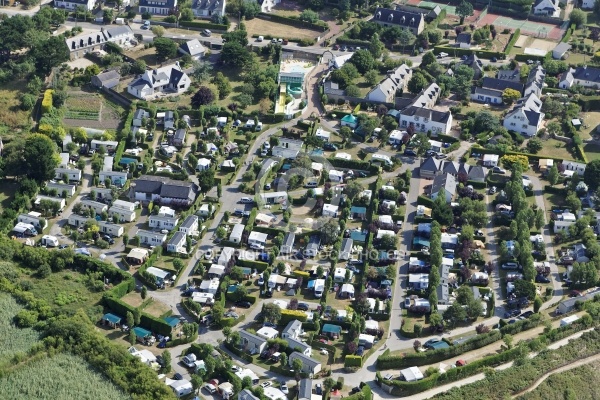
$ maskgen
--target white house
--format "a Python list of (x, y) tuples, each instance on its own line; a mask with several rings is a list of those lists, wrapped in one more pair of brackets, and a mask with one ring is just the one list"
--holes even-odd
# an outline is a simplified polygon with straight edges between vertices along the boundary
[(183, 72), (178, 62), (174, 64), (147, 71), (127, 86), (128, 93), (135, 97), (143, 100), (150, 96), (160, 93), (183, 93), (189, 88), (191, 81), (187, 74)]
[(121, 46), (134, 39), (134, 34), (132, 29), (127, 25), (123, 25), (119, 26), (115, 26), (103, 27), (98, 31), (84, 33), (65, 39), (65, 43), (70, 53), (70, 59), (73, 60), (82, 57), (88, 53), (104, 49), (106, 44), (110, 42)]
[(108, 209), (108, 213), (111, 218), (116, 215), (120, 223), (121, 222), (131, 222), (135, 220), (136, 218), (136, 212), (125, 208), (123, 208), (113, 205)]
[(156, 215), (151, 215), (148, 219), (148, 223), (150, 228), (161, 230), (167, 230), (169, 231), (174, 230), (179, 221), (179, 217), (175, 217)]
[(12, 231), (22, 235), (32, 236), (36, 236), (38, 233), (35, 227), (31, 224), (23, 223), (24, 222), (19, 222), (13, 227)]
[(289, 357), (288, 361), (289, 365), (293, 365), (293, 361), (296, 359), (300, 359), (302, 362), (302, 372), (313, 375), (318, 374), (321, 370), (322, 366), (320, 362), (304, 354), (294, 351)]
[(24, 223), (32, 225), (36, 228), (42, 230), (46, 228), (48, 224), (46, 219), (41, 218), (41, 213), (32, 211), (27, 214), (20, 214), (17, 219), (17, 222)]
[(445, 134), (449, 134), (452, 124), (452, 114), (448, 111), (442, 111), (434, 110), (433, 108), (441, 92), (441, 88), (436, 83), (432, 83), (426, 88), (416, 97), (409, 106), (400, 111), (399, 118), (400, 128), (405, 129), (412, 125), (418, 132), (428, 132)]
[(80, 182), (82, 177), (82, 171), (78, 169), (72, 168), (55, 168), (55, 174), (54, 178), (58, 180), (63, 180), (66, 176), (66, 183), (71, 182)]
[(545, 115), (541, 110), (542, 102), (533, 92), (528, 96), (517, 101), (513, 109), (508, 112), (504, 118), (503, 125), (507, 130), (517, 132), (526, 137), (534, 137), (540, 129)]
[(240, 330), (240, 347), (245, 351), (251, 354), (260, 354), (265, 348), (267, 344), (267, 340), (263, 338), (251, 333), (244, 330)]
[(140, 244), (151, 246), (156, 246), (161, 245), (165, 242), (167, 238), (167, 234), (140, 229), (136, 232), (136, 236), (140, 238)]
[(195, 16), (201, 18), (211, 18), (214, 16), (221, 16), (225, 15), (226, 0), (194, 0), (192, 4), (192, 10)]
[(556, 18), (560, 17), (560, 13), (559, 0), (538, 0), (534, 3), (533, 10), (535, 15), (542, 15)]
[(45, 200), (54, 202), (59, 204), (59, 210), (63, 211), (62, 210), (66, 207), (66, 203), (65, 199), (57, 197), (46, 196), (42, 195), (37, 195), (34, 204), (36, 207), (40, 207), (41, 201)]
[(344, 238), (346, 239), (343, 239), (341, 244), (339, 256), (339, 260), (347, 260), (351, 258), (353, 245), (353, 240), (349, 238)]
[(323, 207), (322, 216), (327, 217), (337, 218), (338, 216), (338, 212), (339, 206), (331, 204), (324, 204)]
[(181, 44), (178, 50), (182, 54), (191, 56), (191, 58), (197, 60), (201, 59), (204, 55), (206, 51), (204, 47), (199, 41), (198, 39), (193, 39)]
[(241, 243), (242, 237), (245, 227), (245, 225), (241, 224), (236, 224), (231, 231), (229, 238), (229, 241), (233, 243), (237, 243), (237, 244)]
[(216, 264), (211, 264), (211, 266), (207, 273), (209, 278), (212, 279), (218, 279), (222, 277), (225, 273), (225, 266)]
[(412, 76), (412, 69), (405, 64), (403, 64), (389, 74), (367, 94), (366, 99), (373, 102), (387, 103), (394, 104), (397, 92), (405, 89), (408, 82)]
[(177, 231), (167, 243), (167, 251), (174, 253), (180, 253), (187, 254), (186, 247), (187, 239), (186, 241), (186, 236), (183, 232)]
[(205, 280), (201, 281), (199, 289), (201, 293), (209, 293), (215, 295), (219, 289), (220, 281), (218, 278), (211, 278), (213, 279)]
[(168, 386), (170, 386), (174, 393), (177, 398), (183, 397), (193, 392), (193, 386), (191, 382), (185, 379), (177, 380), (169, 380)]
[(403, 143), (403, 138), (409, 134), (406, 131), (394, 130), (390, 133), (389, 137), (388, 142), (391, 145), (395, 145)]
[(334, 282), (340, 283), (345, 281), (346, 279), (346, 274), (348, 270), (350, 273), (349, 276), (350, 281), (351, 280), (353, 275), (352, 271), (345, 269), (347, 268), (338, 268), (340, 267), (334, 269)]
[(586, 168), (586, 164), (572, 161), (562, 161), (561, 164), (565, 172), (568, 171), (574, 171), (572, 172), (579, 174), (577, 175), (583, 176), (584, 173)]
[(278, 338), (279, 334), (278, 330), (271, 327), (265, 326), (263, 326), (263, 327), (256, 331), (256, 335), (263, 338), (268, 340)]
[(218, 266), (219, 265), (227, 265), (230, 259), (234, 256), (235, 252), (235, 249), (231, 247), (224, 247), (221, 251), (221, 252), (217, 261)]
[(138, 7), (139, 5), (139, 14), (147, 12), (151, 14), (164, 15), (168, 15), (176, 9), (178, 1), (176, 0), (139, 0)]
[(263, 248), (266, 244), (268, 235), (265, 233), (254, 231), (253, 231), (249, 234), (248, 239), (248, 244), (250, 245), (263, 246)]
[(124, 227), (120, 225), (104, 221), (98, 221), (99, 231), (100, 233), (109, 235), (115, 237), (120, 237), (123, 235), (124, 231)]
[(204, 158), (200, 158), (199, 160), (198, 158), (196, 169), (198, 171), (202, 171), (210, 169), (211, 164), (211, 160)]
[(90, 148), (93, 150), (99, 150), (97, 149), (103, 148), (108, 152), (110, 152), (115, 151), (119, 143), (116, 141), (102, 140), (94, 139), (91, 141)]
[(483, 157), (483, 166), (488, 167), (494, 167), (498, 166), (499, 159), (499, 155), (495, 154), (485, 154)]
[(46, 189), (51, 190), (56, 190), (56, 193), (62, 197), (64, 191), (65, 192), (66, 192), (67, 197), (71, 197), (75, 194), (77, 186), (75, 185), (56, 183), (54, 183), (50, 182), (46, 184)]
[(558, 87), (562, 89), (568, 89), (575, 85), (580, 85), (589, 88), (600, 88), (600, 68), (590, 67), (585, 65), (575, 68), (570, 68), (561, 75)]
[(303, 330), (302, 329), (302, 322), (298, 320), (291, 320), (283, 330), (282, 333), (282, 338), (286, 339), (287, 338), (291, 338), (295, 339), (299, 338)]
[(91, 200), (85, 199), (79, 203), (83, 206), (82, 207), (87, 209), (94, 210), (96, 214), (100, 214), (104, 212), (108, 211), (108, 205), (107, 205), (103, 203)]
[(96, 1), (97, 0), (56, 0), (53, 5), (58, 8), (70, 10), (74, 10), (78, 8), (78, 7), (82, 7), (85, 11), (93, 11)]
[(197, 216), (195, 215), (189, 215), (179, 227), (179, 231), (182, 232), (188, 236), (197, 236), (199, 233), (199, 220)]
[(115, 185), (123, 186), (127, 182), (128, 178), (128, 172), (114, 171), (99, 171), (99, 182), (105, 183), (103, 182), (107, 179), (110, 179), (111, 183)]
[(439, 194), (445, 197), (447, 203), (450, 203), (452, 199), (456, 192), (457, 182), (454, 176), (446, 173), (439, 175), (435, 176), (432, 184), (431, 193), (431, 198), (435, 200)]

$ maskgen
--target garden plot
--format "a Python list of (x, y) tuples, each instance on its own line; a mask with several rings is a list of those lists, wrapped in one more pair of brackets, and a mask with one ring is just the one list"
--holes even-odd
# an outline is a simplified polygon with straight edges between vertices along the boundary
[(83, 399), (121, 400), (130, 398), (117, 387), (92, 368), (82, 359), (72, 355), (60, 354), (53, 357), (40, 360), (36, 359), (24, 366), (14, 370), (0, 379), (0, 392), (5, 399), (36, 399), (40, 400), (51, 399), (70, 399), (74, 398)]
[(84, 126), (89, 128), (104, 129), (117, 129), (120, 117), (118, 111), (100, 95), (78, 91), (75, 92), (70, 91), (64, 106), (64, 123), (69, 126), (78, 127)]
[[(5, 360), (9, 360), (14, 354), (25, 352), (30, 349), (33, 344), (39, 340), (39, 333), (31, 328), (18, 328), (13, 324), (13, 319), (23, 308), (9, 295), (4, 293), (0, 293), (0, 359)], [(18, 398), (16, 397), (6, 396), (6, 392), (0, 382), (0, 392), (4, 394), (3, 398)], [(7, 263), (2, 263), (0, 267), (1, 272)]]
[(324, 34), (315, 30), (305, 29), (272, 21), (264, 20), (259, 18), (255, 18), (250, 20), (245, 21), (246, 28), (250, 36), (257, 35), (268, 35), (283, 39), (314, 39)]

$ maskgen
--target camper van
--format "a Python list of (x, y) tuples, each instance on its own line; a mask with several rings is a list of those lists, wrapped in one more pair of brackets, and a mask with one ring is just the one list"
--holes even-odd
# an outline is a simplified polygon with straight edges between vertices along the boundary
[(321, 298), (323, 294), (325, 286), (325, 280), (323, 279), (318, 279), (315, 281), (314, 292), (316, 298)]
[(57, 247), (59, 244), (59, 242), (57, 238), (53, 236), (48, 235), (44, 235), (41, 240), (41, 244), (42, 246), (51, 247)]

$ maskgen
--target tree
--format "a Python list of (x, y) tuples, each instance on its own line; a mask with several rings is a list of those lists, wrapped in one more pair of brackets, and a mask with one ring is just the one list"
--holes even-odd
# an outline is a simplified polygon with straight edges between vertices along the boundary
[[(57, 145), (47, 136), (42, 134), (33, 134), (26, 137), (25, 141), (17, 143), (15, 147), (6, 146), (6, 150), (2, 154), (5, 161), (5, 171), (12, 171), (14, 167), (15, 175), (20, 176), (24, 174), (29, 178), (41, 183), (53, 179), (55, 174), (54, 169), (59, 165), (59, 159), (55, 150)], [(14, 159), (12, 154), (5, 154), (13, 151), (18, 151), (18, 154), (14, 154)], [(13, 166), (8, 164), (13, 162), (17, 164)]]
[(356, 51), (348, 61), (349, 62), (355, 65), (359, 73), (363, 74), (372, 69), (373, 69), (375, 61), (372, 54), (367, 49), (363, 49)]
[(383, 43), (380, 39), (379, 35), (380, 34), (374, 33), (371, 39), (368, 49), (374, 59), (379, 59), (382, 55), (385, 48), (384, 44)]
[(169, 373), (171, 370), (171, 356), (169, 351), (168, 350), (164, 350), (162, 354), (163, 361), (163, 365), (161, 369), (163, 373)]
[(147, 65), (145, 61), (140, 59), (141, 60), (136, 60), (132, 63), (130, 71), (133, 74), (142, 74), (146, 71), (147, 67)]
[(325, 393), (329, 393), (335, 386), (336, 385), (336, 381), (332, 378), (331, 377), (327, 377), (323, 382), (323, 386), (325, 390)]
[(142, 300), (145, 300), (147, 296), (147, 288), (146, 286), (142, 286), (141, 292), (141, 296)]
[(519, 166), (522, 171), (526, 171), (529, 167), (528, 157), (524, 155), (503, 155), (500, 160), (502, 166), (507, 169), (512, 170), (515, 166)]
[[(53, 68), (69, 60), (69, 50), (64, 44), (64, 38), (57, 36), (51, 36), (51, 37), (34, 45), (29, 53), (29, 57), (34, 61), (36, 71), (44, 75), (48, 75)], [(2, 21), (4, 26), (6, 21)]]
[(446, 196), (440, 195), (434, 199), (432, 211), (432, 219), (439, 222), (441, 225), (448, 226), (452, 224), (454, 220), (454, 217), (451, 206), (446, 202)]
[(472, 16), (473, 14), (473, 5), (467, 1), (463, 0), (457, 7), (456, 5), (456, 13), (460, 18), (460, 24), (461, 26), (464, 22), (465, 17)]
[(432, 312), (429, 318), (429, 324), (433, 327), (437, 327), (443, 325), (443, 319), (442, 315), (436, 312)]
[[(558, 181), (559, 176), (559, 172), (556, 164), (553, 164), (549, 171), (548, 170), (547, 178), (551, 185), (552, 186), (556, 185)], [(584, 178), (585, 180), (585, 175)]]
[(570, 21), (571, 24), (575, 24), (577, 28), (579, 28), (587, 23), (587, 15), (583, 10), (579, 9), (573, 9), (569, 17)]
[[(193, 374), (191, 377), (191, 381), (190, 381), (193, 387), (194, 392), (198, 395), (203, 384), (203, 378), (196, 374)], [(186, 10), (190, 10), (188, 9), (184, 9), (184, 11)]]
[(513, 339), (512, 335), (508, 334), (507, 334), (503, 336), (503, 340), (505, 344), (508, 349), (511, 349), (513, 345)]
[(536, 288), (535, 284), (529, 281), (523, 280), (514, 281), (514, 292), (517, 297), (526, 297), (531, 300), (534, 300), (536, 296)]
[(588, 163), (585, 170), (583, 177), (584, 182), (587, 184), (590, 190), (595, 191), (600, 187), (600, 159), (596, 159)]
[(396, 38), (398, 41), (403, 47), (402, 53), (403, 52), (404, 54), (405, 46), (409, 44), (415, 40), (415, 36), (410, 30), (406, 29), (400, 29)]
[(192, 106), (195, 108), (199, 108), (201, 106), (211, 104), (215, 100), (215, 96), (211, 89), (205, 86), (201, 86), (191, 99)]
[[(198, 61), (194, 61), (192, 64), (192, 71), (190, 75), (194, 78), (197, 82), (202, 83), (209, 80), (213, 69), (212, 64), (208, 62)], [(221, 76), (224, 75), (220, 72)], [(216, 80), (216, 76), (214, 81)]]
[(543, 146), (542, 141), (538, 138), (534, 137), (528, 141), (527, 145), (526, 145), (528, 152), (532, 154), (536, 154), (541, 150)]
[(152, 33), (157, 37), (159, 38), (163, 37), (166, 31), (165, 28), (159, 25), (153, 25), (151, 28)]
[(455, 302), (443, 313), (444, 320), (450, 321), (451, 325), (455, 326), (456, 323), (464, 320), (467, 316), (466, 310), (462, 306), (459, 302)]
[(133, 309), (134, 323), (136, 326), (140, 324), (141, 314), (141, 312), (139, 308), (135, 308)]
[(570, 191), (567, 196), (565, 200), (565, 202), (569, 208), (571, 212), (576, 214), (582, 207), (582, 205), (581, 201), (578, 197), (575, 192)]
[(349, 85), (348, 87), (347, 85), (345, 92), (347, 96), (352, 97), (360, 97), (360, 89), (355, 85)]
[(279, 320), (281, 317), (281, 308), (276, 304), (270, 303), (268, 304), (263, 304), (262, 311), (262, 315), (265, 321), (271, 322), (276, 324)]
[(415, 150), (419, 156), (423, 156), (427, 150), (431, 149), (431, 143), (430, 145), (429, 139), (426, 134), (422, 133), (418, 133), (412, 138), (410, 143), (411, 147), (415, 149)]
[(221, 53), (221, 62), (226, 65), (230, 65), (236, 67), (242, 67), (248, 64), (251, 60), (251, 56), (247, 49), (243, 45), (238, 42), (233, 42), (227, 41), (223, 46)]
[(407, 86), (409, 91), (414, 94), (417, 94), (421, 92), (428, 84), (428, 82), (424, 75), (418, 72), (415, 72), (412, 77), (409, 81)]
[(537, 296), (536, 296), (533, 307), (534, 313), (538, 313), (540, 310), (543, 304), (543, 302), (541, 298)]
[(165, 38), (159, 38), (154, 39), (153, 43), (155, 48), (157, 57), (159, 61), (164, 61), (168, 59), (175, 58), (177, 54), (178, 47), (176, 42), (171, 39)]
[(364, 74), (365, 81), (371, 86), (372, 86), (376, 85), (379, 81), (379, 75), (376, 70), (371, 70)]
[(129, 344), (133, 346), (135, 344), (136, 340), (136, 335), (132, 328), (129, 332), (128, 337)]
[(280, 364), (282, 368), (284, 368), (288, 366), (288, 358), (286, 353), (282, 352), (281, 355), (280, 360)]
[(477, 319), (483, 312), (483, 307), (480, 300), (476, 299), (472, 298), (474, 299), (469, 300), (466, 305), (466, 312), (467, 316), (473, 320)]
[(509, 105), (513, 103), (521, 97), (521, 93), (519, 91), (509, 88), (507, 88), (503, 91), (502, 96), (503, 102)]
[(132, 312), (128, 311), (127, 310), (126, 317), (126, 321), (127, 325), (131, 330), (134, 326), (134, 317)]
[(299, 372), (302, 371), (303, 365), (303, 363), (301, 359), (299, 358), (295, 358), (292, 362), (292, 368), (295, 372)]
[(311, 23), (315, 23), (320, 20), (319, 19), (319, 15), (314, 11), (309, 9), (304, 9), (306, 10), (302, 11), (298, 18), (299, 18), (299, 20)]

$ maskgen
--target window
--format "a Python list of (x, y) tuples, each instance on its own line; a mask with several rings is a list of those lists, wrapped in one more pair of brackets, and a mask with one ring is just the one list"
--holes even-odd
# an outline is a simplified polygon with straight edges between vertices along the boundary
[(415, 116), (414, 119), (415, 121), (419, 121), (419, 117)]
[(513, 122), (509, 125), (513, 126), (517, 125)]
[(526, 129), (528, 127), (525, 123), (523, 126), (522, 124), (522, 128)]

